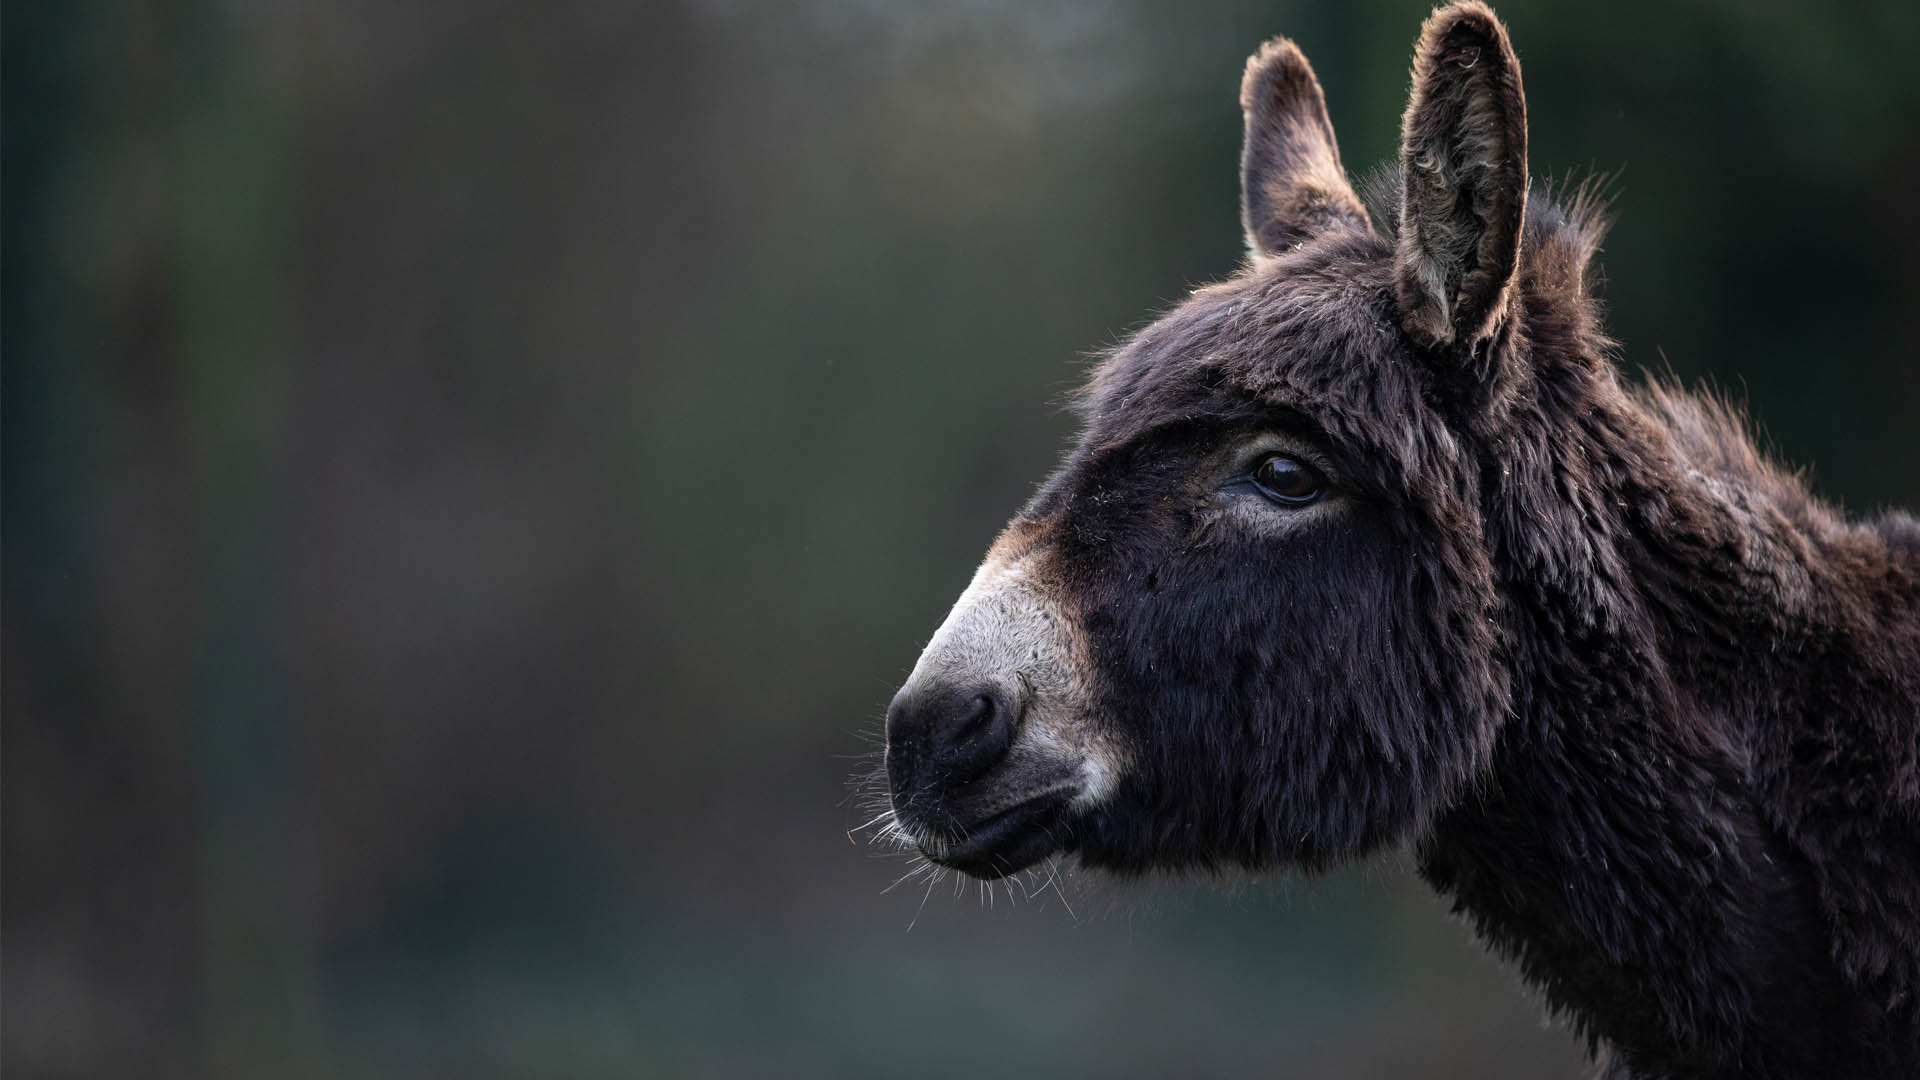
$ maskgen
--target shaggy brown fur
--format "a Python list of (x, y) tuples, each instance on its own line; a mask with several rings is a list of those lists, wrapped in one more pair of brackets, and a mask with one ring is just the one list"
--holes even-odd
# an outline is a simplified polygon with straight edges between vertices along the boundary
[[(1418, 852), (1423, 874), (1621, 1074), (1642, 1077), (1920, 1076), (1920, 523), (1901, 513), (1852, 522), (1763, 458), (1729, 407), (1661, 385), (1629, 390), (1616, 378), (1588, 278), (1604, 225), (1588, 188), (1562, 204), (1526, 189), (1525, 110), (1517, 59), (1490, 10), (1469, 2), (1436, 11), (1420, 34), (1398, 176), (1379, 193), (1385, 237), (1372, 230), (1341, 172), (1318, 83), (1290, 43), (1270, 43), (1249, 66), (1243, 212), (1253, 259), (1234, 279), (1202, 289), (1109, 356), (1085, 391), (1083, 438), (1015, 522), (1018, 551), (984, 570), (888, 714), (890, 802), (900, 831), (937, 862), (996, 877), (1063, 849), (1120, 874), (1219, 866), (1319, 868), (1402, 843)], [(1323, 482), (1298, 499), (1260, 480), (1276, 459)], [(1028, 683), (1044, 657), (1054, 690), (1036, 697)], [(994, 635), (1020, 627), (1018, 650)]]

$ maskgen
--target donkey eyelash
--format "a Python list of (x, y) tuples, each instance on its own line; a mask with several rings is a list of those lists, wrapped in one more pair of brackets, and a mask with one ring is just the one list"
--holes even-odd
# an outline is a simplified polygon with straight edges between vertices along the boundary
[(1256, 470), (1267, 460), (1277, 455), (1293, 458), (1313, 468), (1325, 481), (1329, 491), (1345, 491), (1346, 486), (1341, 472), (1324, 453), (1305, 440), (1273, 433), (1267, 433), (1249, 441), (1237, 450), (1232, 459), (1235, 463), (1220, 483), (1221, 489), (1241, 483), (1251, 484)]

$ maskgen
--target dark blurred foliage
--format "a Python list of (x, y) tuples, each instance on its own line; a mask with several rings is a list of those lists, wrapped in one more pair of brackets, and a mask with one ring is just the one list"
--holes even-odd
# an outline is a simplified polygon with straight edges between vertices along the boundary
[[(1420, 3), (1091, 2), (233, 3), (9, 4), (4, 33), (4, 1019), (5, 1071), (22, 1076), (1167, 1075), (1571, 1077), (1579, 1052), (1395, 860), (1314, 883), (1120, 889), (1078, 875), (1043, 899), (884, 888), (906, 865), (850, 842), (843, 784), (888, 698), (996, 529), (1048, 468), (1072, 427), (1060, 404), (1087, 355), (1238, 260), (1235, 95), (1243, 57), (1273, 32), (1295, 35), (1320, 69), (1351, 168), (1391, 157)], [(1920, 294), (1920, 11), (1911, 4), (1669, 3), (1503, 4), (1526, 68), (1536, 175), (1623, 170), (1605, 286), (1627, 365), (1671, 369), (1746, 398), (1781, 452), (1853, 509), (1919, 501), (1920, 354), (1909, 313)]]

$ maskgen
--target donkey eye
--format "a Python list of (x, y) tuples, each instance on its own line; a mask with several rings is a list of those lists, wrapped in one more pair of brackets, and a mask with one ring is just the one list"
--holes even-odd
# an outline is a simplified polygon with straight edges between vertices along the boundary
[(1292, 506), (1304, 505), (1313, 502), (1322, 494), (1327, 481), (1316, 469), (1299, 460), (1282, 455), (1272, 455), (1258, 463), (1252, 473), (1252, 481), (1262, 494), (1275, 502)]

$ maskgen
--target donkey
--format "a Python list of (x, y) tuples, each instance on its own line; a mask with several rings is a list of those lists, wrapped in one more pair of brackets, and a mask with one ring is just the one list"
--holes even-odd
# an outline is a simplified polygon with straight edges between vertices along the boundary
[(935, 863), (990, 880), (1063, 852), (1118, 874), (1294, 867), (1311, 872), (1401, 844), (1488, 946), (1513, 962), (1615, 1077), (1920, 1076), (1920, 521), (1899, 512), (1853, 522), (1761, 455), (1731, 407), (1666, 385), (1622, 385), (1589, 286), (1605, 214), (1590, 185), (1559, 202), (1529, 189), (1522, 73), (1503, 26), (1480, 2), (1434, 11), (1416, 45), (1397, 174), (1383, 181), (1379, 232), (1345, 175), (1316, 75), (1291, 41), (1271, 40), (1248, 62), (1242, 87), (1244, 268), (1200, 290), (1108, 355), (1083, 391), (1080, 441), (997, 540), (887, 711), (884, 768), (893, 832)]

